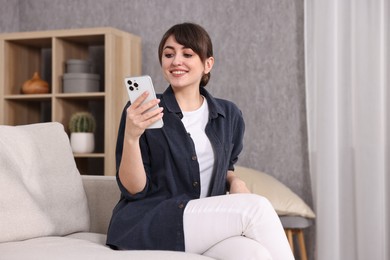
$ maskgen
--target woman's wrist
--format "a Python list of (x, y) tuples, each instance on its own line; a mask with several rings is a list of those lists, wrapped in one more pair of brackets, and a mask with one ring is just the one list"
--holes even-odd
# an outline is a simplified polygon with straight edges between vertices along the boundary
[(126, 133), (124, 138), (124, 142), (128, 145), (138, 145), (139, 143), (139, 141), (140, 137), (138, 136), (134, 136), (128, 133)]
[(234, 173), (233, 171), (228, 171), (227, 174), (226, 184), (228, 188), (229, 191), (231, 186), (232, 183), (235, 178), (238, 178)]

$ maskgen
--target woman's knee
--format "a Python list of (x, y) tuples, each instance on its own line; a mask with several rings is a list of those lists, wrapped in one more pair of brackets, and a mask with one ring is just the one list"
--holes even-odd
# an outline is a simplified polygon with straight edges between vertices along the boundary
[(261, 205), (267, 207), (272, 207), (272, 205), (269, 200), (265, 197), (257, 194), (247, 194), (249, 198), (249, 200), (253, 201), (254, 205), (255, 204)]
[(234, 196), (238, 195), (239, 200), (241, 201), (242, 205), (246, 205), (247, 208), (251, 211), (263, 213), (261, 212), (271, 212), (271, 214), (275, 214), (276, 216), (276, 213), (270, 201), (265, 197), (255, 194), (233, 194), (228, 196)]

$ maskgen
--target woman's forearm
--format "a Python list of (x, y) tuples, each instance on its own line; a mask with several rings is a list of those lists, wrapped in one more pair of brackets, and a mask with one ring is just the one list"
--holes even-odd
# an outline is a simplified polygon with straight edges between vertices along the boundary
[(125, 139), (123, 146), (123, 150), (121, 163), (119, 169), (119, 177), (121, 182), (128, 192), (133, 195), (140, 192), (145, 188), (146, 182), (146, 175), (145, 170), (143, 164), (142, 157), (139, 145), (139, 140), (131, 140)]

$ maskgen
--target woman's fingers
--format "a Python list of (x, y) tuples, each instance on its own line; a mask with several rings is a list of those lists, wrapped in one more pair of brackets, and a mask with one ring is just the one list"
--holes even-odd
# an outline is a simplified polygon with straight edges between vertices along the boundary
[(130, 122), (129, 122), (132, 126), (133, 130), (135, 130), (134, 127), (138, 129), (137, 134), (141, 134), (147, 127), (163, 117), (163, 113), (162, 112), (163, 108), (159, 107), (155, 109), (152, 109), (158, 105), (160, 101), (159, 99), (154, 99), (150, 101), (143, 103), (146, 99), (149, 93), (145, 91), (145, 92), (140, 95), (130, 106), (127, 110), (127, 117)]
[(146, 91), (142, 93), (132, 104), (133, 107), (138, 107), (142, 104), (149, 94), (148, 91)]
[(136, 116), (134, 122), (138, 127), (146, 129), (149, 126), (155, 122), (163, 117), (163, 112), (162, 114), (163, 109), (162, 107), (158, 107), (158, 108), (151, 110), (148, 111), (140, 115)]
[(136, 108), (140, 114), (146, 114), (153, 110), (151, 109), (157, 106), (160, 102), (160, 100), (159, 99), (155, 99), (148, 102), (144, 103), (137, 108)]
[(158, 108), (151, 110), (143, 114), (142, 113), (142, 118), (144, 122), (150, 122), (154, 123), (155, 122), (161, 118), (162, 118), (163, 114), (163, 112), (162, 114), (163, 109), (162, 107), (158, 107)]
[(146, 111), (157, 105), (160, 101), (159, 99), (154, 99), (148, 102), (142, 103), (145, 101), (149, 94), (146, 90), (145, 92), (140, 95), (130, 106), (128, 110), (132, 110), (137, 111), (134, 113), (140, 114), (144, 114), (145, 112)]

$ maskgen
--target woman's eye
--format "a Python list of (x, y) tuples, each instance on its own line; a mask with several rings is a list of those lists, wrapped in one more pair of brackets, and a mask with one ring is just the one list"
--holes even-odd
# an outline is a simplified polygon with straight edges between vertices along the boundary
[(173, 56), (173, 54), (167, 53), (163, 55), (167, 58), (172, 58)]
[(189, 58), (190, 58), (194, 55), (190, 54), (184, 54), (184, 57)]

